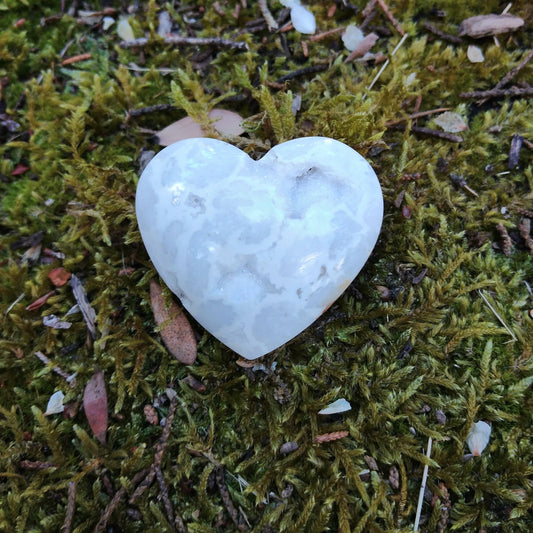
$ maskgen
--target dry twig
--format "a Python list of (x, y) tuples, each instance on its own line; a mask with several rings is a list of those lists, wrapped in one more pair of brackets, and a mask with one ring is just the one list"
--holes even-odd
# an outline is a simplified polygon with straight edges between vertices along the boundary
[(63, 66), (69, 65), (78, 62), (87, 60), (92, 58), (92, 54), (90, 53), (83, 53), (85, 54), (80, 54), (63, 60), (61, 64)]
[[(238, 42), (227, 39), (216, 37), (205, 38), (189, 37), (185, 37), (174, 35), (167, 35), (163, 40), (165, 44), (172, 44), (178, 46), (209, 46), (211, 45), (223, 48), (230, 48), (245, 51), (249, 49), (247, 44), (244, 42)], [(127, 41), (121, 41), (119, 44), (120, 47), (125, 48), (144, 47), (150, 42), (148, 38), (139, 38)]]
[(154, 105), (136, 109), (132, 109), (128, 111), (127, 118), (140, 116), (146, 114), (157, 112), (165, 111), (169, 111), (177, 109), (173, 104), (158, 104)]
[(463, 42), (461, 38), (454, 35), (448, 34), (440, 30), (430, 23), (426, 21), (422, 24), (424, 28), (443, 40), (456, 44), (459, 44)]
[(34, 353), (45, 365), (50, 366), (54, 372), (66, 380), (70, 387), (75, 387), (76, 383), (75, 378), (75, 374), (71, 375), (61, 369), (59, 366), (52, 364), (52, 361), (44, 354), (40, 351), (34, 352)]
[(225, 484), (224, 475), (224, 467), (218, 467), (215, 471), (215, 477), (218, 488), (223, 502), (232, 520), (239, 531), (245, 532), (249, 531), (248, 527), (239, 519), (239, 514), (232, 501), (228, 490)]
[(267, 24), (270, 31), (278, 29), (278, 24), (274, 18), (268, 7), (266, 0), (258, 0), (258, 4), (264, 19)]
[(70, 533), (73, 519), (74, 515), (75, 506), (76, 486), (76, 482), (69, 482), (68, 487), (68, 498), (67, 509), (64, 522), (61, 531), (64, 533)]
[(395, 18), (390, 10), (384, 0), (377, 0), (377, 3), (396, 30), (403, 37), (405, 34), (405, 32), (396, 18)]
[(387, 128), (405, 121), (411, 120), (441, 112), (448, 111), (453, 108), (447, 107), (438, 108), (424, 111), (420, 112), (416, 112), (406, 117), (387, 122), (385, 125)]
[(281, 84), (294, 78), (299, 76), (304, 75), (325, 71), (329, 68), (327, 64), (316, 64), (318, 65), (313, 65), (296, 70), (289, 73), (279, 78), (275, 83)]
[[(456, 142), (459, 143), (463, 141), (462, 137), (446, 132), (436, 130), (424, 127), (412, 126), (411, 129), (412, 132), (424, 135), (428, 135), (452, 142)], [(393, 125), (389, 127), (392, 129), (405, 130), (405, 126), (398, 124)]]
[(478, 91), (464, 92), (459, 95), (461, 98), (472, 99), (483, 98), (487, 99), (505, 97), (514, 97), (529, 96), (533, 95), (533, 87), (519, 88), (514, 87), (507, 89), (492, 89), (484, 91)]
[(322, 443), (329, 442), (341, 439), (349, 435), (349, 431), (340, 431), (323, 434), (315, 436), (313, 442), (318, 444)]
[(496, 228), (500, 235), (502, 240), (502, 250), (505, 256), (508, 257), (511, 255), (512, 247), (512, 242), (508, 232), (503, 223), (499, 222)]

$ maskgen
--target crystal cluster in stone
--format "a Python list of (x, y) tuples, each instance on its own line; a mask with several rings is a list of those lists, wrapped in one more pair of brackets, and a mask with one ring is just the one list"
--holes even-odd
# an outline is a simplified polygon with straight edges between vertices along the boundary
[(165, 282), (199, 323), (227, 346), (245, 358), (255, 359), (287, 342), (308, 326), (338, 298), (359, 272), (368, 258), (377, 240), (383, 216), (383, 198), (377, 177), (365, 159), (347, 145), (329, 138), (307, 137), (289, 141), (276, 146), (257, 162), (229, 143), (207, 138), (187, 139), (168, 146), (152, 159), (141, 176), (136, 194), (136, 213), (143, 241), (155, 267)]

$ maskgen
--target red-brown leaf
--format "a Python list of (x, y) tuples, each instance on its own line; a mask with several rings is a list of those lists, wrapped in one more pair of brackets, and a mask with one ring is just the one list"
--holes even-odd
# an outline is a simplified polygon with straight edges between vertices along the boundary
[(150, 292), (151, 304), (156, 324), (161, 327), (159, 332), (164, 343), (172, 355), (185, 364), (190, 365), (194, 363), (197, 353), (197, 345), (194, 333), (184, 313), (176, 304), (172, 304), (170, 308), (166, 309), (161, 287), (153, 280), (150, 283)]
[(55, 292), (56, 291), (50, 291), (50, 292), (42, 296), (30, 304), (26, 307), (26, 310), (31, 311), (35, 310), (39, 308), (44, 305), (48, 298), (52, 296)]
[(30, 169), (29, 168), (29, 167), (21, 163), (19, 163), (11, 173), (12, 176), (15, 176), (23, 174)]
[(96, 438), (105, 446), (106, 435), (108, 420), (107, 397), (103, 372), (98, 370), (91, 378), (85, 387), (83, 401), (84, 410), (90, 426)]
[(57, 287), (65, 285), (71, 277), (71, 273), (67, 271), (61, 267), (52, 269), (49, 273), (48, 276), (52, 283)]

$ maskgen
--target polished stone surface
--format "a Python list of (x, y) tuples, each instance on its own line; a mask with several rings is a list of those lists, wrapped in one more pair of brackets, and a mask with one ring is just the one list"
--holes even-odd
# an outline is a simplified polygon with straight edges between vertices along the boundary
[(137, 188), (136, 211), (142, 237), (153, 264), (167, 285), (180, 299), (184, 307), (212, 334), (237, 353), (249, 359), (260, 357), (290, 340), (308, 326), (338, 298), (363, 267), (377, 240), (383, 216), (383, 198), (377, 178), (367, 161), (351, 148), (335, 140), (321, 137), (307, 137), (289, 141), (276, 146), (257, 162), (229, 143), (207, 138), (187, 139), (169, 146), (153, 158), (142, 174)]

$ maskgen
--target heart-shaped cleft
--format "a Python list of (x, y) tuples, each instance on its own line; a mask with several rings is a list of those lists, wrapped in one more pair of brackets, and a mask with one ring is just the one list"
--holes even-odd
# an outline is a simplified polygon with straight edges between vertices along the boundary
[(168, 146), (152, 159), (142, 174), (137, 188), (136, 211), (141, 235), (152, 262), (166, 284), (179, 298), (184, 306), (204, 328), (230, 348), (247, 359), (255, 359), (273, 350), (296, 336), (325, 311), (344, 291), (363, 267), (377, 240), (383, 216), (383, 199), (378, 179), (367, 161), (350, 147), (338, 141), (322, 137), (307, 137), (292, 140), (276, 146), (257, 162), (229, 143), (207, 138), (187, 139)]

